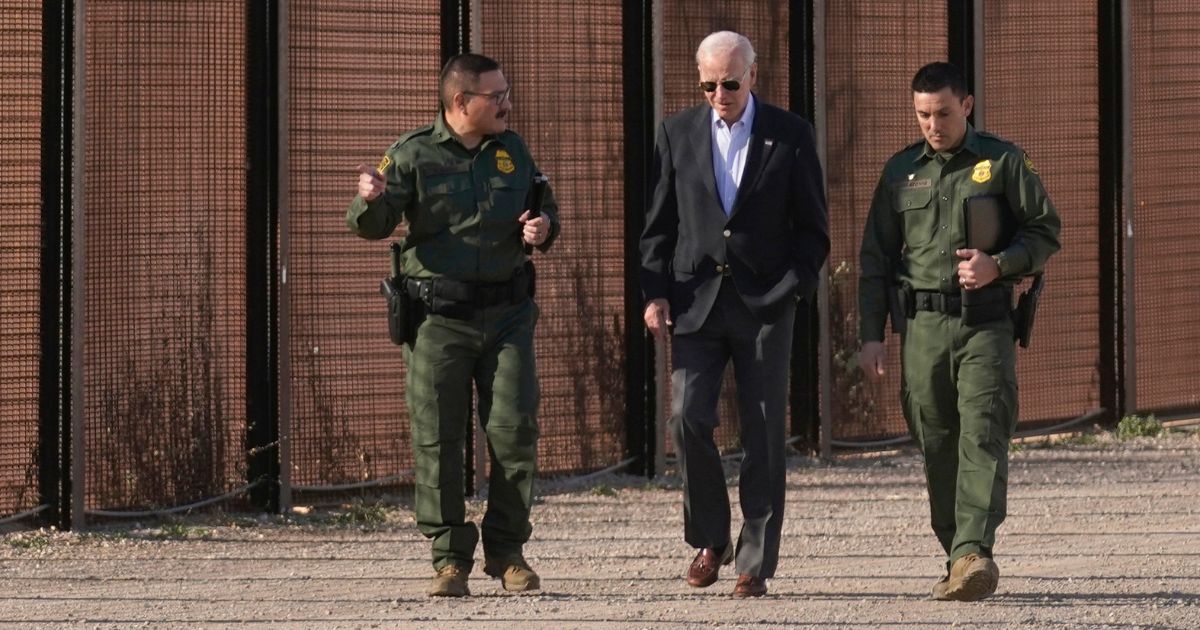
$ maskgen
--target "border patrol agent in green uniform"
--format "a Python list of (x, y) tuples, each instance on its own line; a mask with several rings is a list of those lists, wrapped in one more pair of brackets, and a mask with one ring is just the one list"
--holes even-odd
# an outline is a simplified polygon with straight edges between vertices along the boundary
[(420, 531), (432, 541), (434, 576), (430, 596), (465, 596), (479, 534), (474, 523), (466, 520), (464, 497), (464, 448), (474, 381), (480, 420), (487, 438), (491, 463), (487, 509), (481, 524), (486, 573), (501, 580), (506, 591), (526, 591), (540, 589), (540, 580), (521, 552), (531, 533), (530, 512), (537, 451), (539, 394), (532, 342), (538, 310), (530, 295), (531, 279), (524, 269), (528, 247), (546, 251), (560, 232), (555, 203), (549, 192), (540, 216), (531, 218), (526, 205), (536, 167), (524, 142), (507, 128), (510, 88), (497, 62), (481, 55), (464, 54), (449, 60), (440, 76), (442, 112), (431, 124), (405, 134), (391, 146), (376, 169), (360, 165), (359, 192), (346, 213), (351, 231), (365, 239), (386, 239), (403, 219), (408, 225), (401, 249), (402, 286), (426, 314), (405, 347), (408, 410), (411, 418), (416, 476), (416, 516)]
[[(875, 192), (863, 235), (859, 291), (861, 367), (872, 381), (884, 373), (884, 326), (889, 313), (889, 291), (900, 307), (892, 312), (894, 330), (902, 331), (902, 404), (908, 426), (924, 457), (933, 529), (948, 556), (947, 573), (933, 588), (934, 599), (979, 600), (995, 592), (1000, 572), (991, 556), (996, 530), (1006, 515), (1007, 450), (1019, 416), (1013, 322), (1010, 316), (1013, 285), (1041, 268), (1059, 246), (1060, 220), (1030, 159), (1017, 146), (973, 129), (967, 122), (973, 103), (961, 71), (948, 63), (933, 63), (922, 68), (913, 78), (914, 106), (925, 140), (900, 151), (887, 162)], [(965, 246), (964, 201), (981, 195), (1000, 199), (1011, 210), (1016, 236), (994, 255)], [(971, 323), (963, 319), (963, 301), (1000, 305)]]

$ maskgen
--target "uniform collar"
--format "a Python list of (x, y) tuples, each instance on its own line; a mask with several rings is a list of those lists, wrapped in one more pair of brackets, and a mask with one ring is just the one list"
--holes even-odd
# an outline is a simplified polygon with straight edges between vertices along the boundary
[[(979, 135), (974, 129), (972, 125), (968, 122), (964, 139), (959, 148), (954, 151), (954, 155), (965, 150), (977, 156), (982, 155)], [(937, 152), (932, 149), (926, 140), (922, 146), (922, 150), (913, 161), (924, 161), (936, 158)]]
[[(457, 138), (451, 130), (445, 120), (444, 112), (439, 112), (434, 121), (432, 136), (435, 141), (440, 144), (451, 140), (458, 142)], [(481, 149), (493, 141), (503, 144), (499, 136), (493, 134), (483, 135), (481, 142), (476, 149)]]

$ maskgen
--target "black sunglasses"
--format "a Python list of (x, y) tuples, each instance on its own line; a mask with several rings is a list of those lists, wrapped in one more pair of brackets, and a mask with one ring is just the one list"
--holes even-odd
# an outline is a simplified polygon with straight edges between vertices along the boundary
[(746, 70), (740, 75), (739, 79), (731, 79), (719, 81), (703, 81), (699, 82), (699, 86), (703, 91), (711, 93), (716, 91), (718, 84), (727, 91), (735, 92), (739, 90), (741, 86), (741, 78), (745, 77), (751, 67), (747, 66)]

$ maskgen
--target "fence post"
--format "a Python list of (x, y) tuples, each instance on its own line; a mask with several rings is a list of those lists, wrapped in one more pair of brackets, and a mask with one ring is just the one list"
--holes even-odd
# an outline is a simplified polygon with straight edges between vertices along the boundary
[(246, 134), (247, 165), (246, 178), (246, 380), (248, 481), (260, 483), (251, 490), (250, 502), (266, 511), (278, 512), (280, 464), (278, 398), (278, 182), (278, 133), (279, 113), (277, 53), (278, 49), (279, 3), (272, 0), (247, 3)]
[(625, 218), (624, 222), (625, 262), (626, 451), (628, 456), (637, 458), (630, 467), (630, 473), (652, 477), (656, 474), (657, 443), (654, 437), (656, 433), (655, 377), (653, 344), (648, 343), (647, 332), (642, 323), (642, 303), (639, 279), (640, 259), (639, 241), (649, 197), (647, 177), (652, 158), (655, 111), (653, 77), (652, 0), (625, 0), (622, 4), (624, 76), (631, 78), (624, 84), (623, 113), (625, 134), (624, 165)]
[(948, 49), (948, 61), (958, 67), (966, 76), (968, 93), (975, 95), (975, 104), (969, 119), (976, 128), (983, 129), (985, 124), (984, 115), (986, 104), (983, 99), (984, 79), (984, 14), (982, 0), (948, 0), (947, 5)]
[(1101, 303), (1112, 306), (1099, 309), (1100, 405), (1105, 410), (1104, 423), (1114, 423), (1129, 409), (1135, 409), (1134, 396), (1136, 384), (1131, 352), (1134, 338), (1132, 300), (1127, 299), (1132, 289), (1132, 239), (1124, 228), (1127, 220), (1131, 221), (1132, 168), (1129, 162), (1132, 156), (1130, 82), (1129, 20), (1127, 3), (1116, 0), (1098, 4), (1099, 162), (1099, 188), (1098, 192), (1100, 265), (1099, 292)]
[(71, 254), (73, 159), (73, 140), (74, 4), (72, 0), (46, 2), (42, 4), (41, 205), (39, 419), (38, 474), (40, 504), (49, 507), (41, 513), (43, 523), (68, 530), (71, 523), (70, 482), (70, 406)]
[[(791, 422), (790, 432), (797, 447), (812, 452), (818, 451), (822, 436), (819, 388), (821, 370), (820, 351), (821, 329), (821, 309), (816, 294), (798, 305), (793, 330), (793, 334), (789, 402)], [(815, 130), (822, 128), (824, 122), (818, 119), (816, 95), (817, 74), (823, 72), (817, 62), (818, 49), (815, 44), (817, 3), (812, 0), (792, 0), (789, 9), (789, 96), (790, 110), (811, 121)], [(824, 266), (820, 272), (823, 276), (828, 268)], [(818, 293), (827, 287), (823, 282)]]

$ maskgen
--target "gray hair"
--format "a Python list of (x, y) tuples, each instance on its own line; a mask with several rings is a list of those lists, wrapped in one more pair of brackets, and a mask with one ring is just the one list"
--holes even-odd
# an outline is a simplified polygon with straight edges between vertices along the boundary
[(706, 36), (698, 46), (696, 54), (696, 59), (698, 66), (703, 58), (712, 58), (727, 53), (737, 54), (744, 61), (747, 68), (756, 61), (756, 54), (749, 39), (742, 35), (731, 31), (718, 31)]

